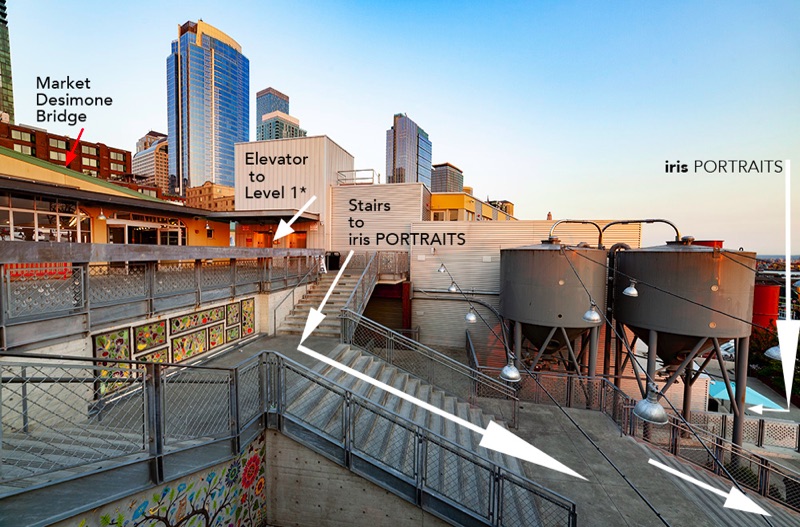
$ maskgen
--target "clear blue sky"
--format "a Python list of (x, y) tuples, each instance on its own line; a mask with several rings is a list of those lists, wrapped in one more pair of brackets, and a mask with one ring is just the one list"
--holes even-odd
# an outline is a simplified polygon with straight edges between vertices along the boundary
[[(520, 219), (544, 219), (549, 210), (557, 218), (665, 217), (674, 220), (685, 234), (726, 240), (726, 246), (768, 253), (784, 252), (784, 174), (665, 174), (664, 161), (735, 159), (795, 159), (793, 253), (800, 251), (800, 1), (650, 2), (402, 2), (137, 1), (133, 2), (10, 0), (8, 5), (17, 121), (35, 125), (36, 76), (92, 78), (93, 94), (113, 96), (113, 108), (88, 110), (85, 139), (134, 150), (136, 139), (151, 129), (166, 132), (166, 59), (180, 23), (201, 18), (237, 39), (250, 61), (251, 115), (257, 90), (272, 86), (291, 96), (291, 112), (312, 135), (327, 134), (356, 157), (356, 166), (385, 172), (385, 134), (394, 113), (405, 112), (431, 135), (434, 163), (450, 162), (460, 167), (478, 197), (513, 201)], [(645, 227), (645, 244), (663, 243), (670, 233), (665, 227)], [(49, 130), (76, 135), (78, 129), (50, 124)]]

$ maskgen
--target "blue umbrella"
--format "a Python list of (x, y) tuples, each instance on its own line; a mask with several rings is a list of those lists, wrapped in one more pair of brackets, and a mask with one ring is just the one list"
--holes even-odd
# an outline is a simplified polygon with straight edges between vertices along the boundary
[[(781, 409), (782, 407), (778, 405), (765, 396), (748, 386), (746, 390), (745, 402), (748, 406), (753, 405), (762, 405), (766, 408)], [(712, 381), (709, 387), (709, 396), (721, 400), (730, 400), (724, 382), (720, 381)], [(735, 382), (731, 382), (732, 387), (735, 394)]]

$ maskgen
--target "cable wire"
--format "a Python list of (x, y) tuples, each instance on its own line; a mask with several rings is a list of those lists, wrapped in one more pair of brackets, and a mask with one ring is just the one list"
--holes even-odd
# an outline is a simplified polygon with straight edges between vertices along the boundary
[[(737, 489), (744, 494), (744, 490), (737, 480), (735, 479), (725, 466), (709, 448), (694, 428), (676, 408), (666, 395), (665, 393), (659, 392), (663, 399), (670, 407), (677, 417), (687, 428), (703, 447)], [(622, 342), (632, 362), (636, 360), (635, 355), (630, 348), (626, 339), (621, 339), (621, 337), (605, 313), (601, 313), (606, 322), (612, 329), (617, 336), (618, 340)], [(563, 251), (563, 249), (570, 249), (562, 246), (562, 253), (569, 264), (573, 272), (593, 303), (594, 299), (570, 260)], [(647, 381), (655, 383), (655, 379), (651, 378), (648, 372), (643, 370)], [(761, 516), (768, 525), (773, 526), (770, 520), (765, 516)], [(579, 252), (572, 250), (577, 254), (581, 256)]]

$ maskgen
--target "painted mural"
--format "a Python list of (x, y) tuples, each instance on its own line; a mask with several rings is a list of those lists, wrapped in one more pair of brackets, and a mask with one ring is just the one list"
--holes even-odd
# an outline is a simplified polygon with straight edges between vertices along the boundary
[(217, 466), (183, 479), (174, 481), (128, 499), (100, 508), (90, 516), (84, 516), (80, 522), (71, 524), (80, 527), (143, 527), (147, 526), (180, 527), (258, 527), (266, 522), (266, 477), (265, 460), (266, 452), (265, 437), (262, 433), (244, 452), (227, 464)]
[(157, 347), (166, 344), (166, 322), (162, 320), (147, 324), (133, 328), (135, 345), (137, 353)]
[(255, 330), (255, 300), (251, 297), (250, 299), (241, 300), (242, 330), (242, 335), (247, 336), (253, 334)]
[[(122, 360), (136, 360), (161, 363), (170, 362), (179, 362), (201, 354), (211, 349), (218, 348), (255, 333), (255, 298), (248, 298), (243, 300), (166, 319), (153, 321), (142, 325), (127, 327), (99, 333), (93, 336), (94, 351), (95, 357)], [(118, 368), (110, 368), (100, 373), (104, 377), (126, 377), (128, 366), (123, 364)], [(106, 382), (101, 388), (103, 392), (123, 386), (121, 383)]]
[(175, 335), (189, 331), (195, 328), (203, 326), (220, 321), (225, 320), (226, 314), (226, 306), (220, 306), (214, 308), (208, 309), (193, 313), (176, 317), (170, 319), (170, 334)]

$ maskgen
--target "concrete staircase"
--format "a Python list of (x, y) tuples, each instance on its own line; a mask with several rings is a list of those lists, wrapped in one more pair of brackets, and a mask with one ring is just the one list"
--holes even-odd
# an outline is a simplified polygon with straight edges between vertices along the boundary
[[(407, 420), (406, 426), (391, 422), (364, 408), (356, 409), (353, 445), (384, 464), (404, 474), (412, 474), (416, 448), (415, 435), (408, 427), (411, 422), (425, 428), (515, 474), (526, 477), (518, 459), (479, 447), (480, 435), (332, 367), (323, 365), (316, 368), (317, 372), (332, 381)], [(492, 480), (490, 469), (476, 465), (449, 448), (429, 448), (425, 479), (425, 485), (464, 508), (484, 512), (488, 510)], [(494, 417), (460, 399), (446, 394), (441, 390), (371, 355), (341, 344), (334, 353), (335, 360), (466, 420), (485, 428)], [(306, 379), (300, 379), (287, 394), (288, 412), (301, 415), (311, 425), (334, 438), (341, 433), (341, 405), (334, 402), (337, 396)], [(529, 497), (510, 489), (504, 504), (503, 525), (541, 525), (536, 505)]]
[[(336, 275), (335, 271), (321, 275), (320, 279), (316, 284), (309, 287), (308, 291), (279, 326), (277, 334), (292, 334), (301, 335), (305, 327), (309, 312), (312, 307), (317, 309), (330, 288)], [(323, 308), (323, 313), (327, 316), (315, 331), (314, 335), (324, 337), (339, 338), (341, 333), (341, 324), (338, 316), (357, 284), (360, 274), (343, 274)]]

